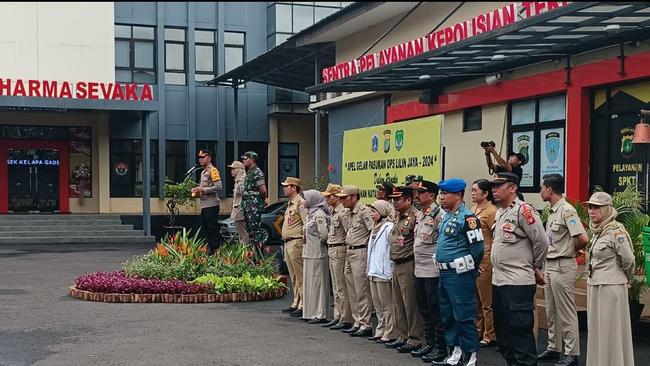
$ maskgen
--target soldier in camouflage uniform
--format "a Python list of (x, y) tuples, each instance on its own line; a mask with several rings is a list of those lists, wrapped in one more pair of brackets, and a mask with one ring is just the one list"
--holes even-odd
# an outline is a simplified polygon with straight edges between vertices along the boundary
[(265, 207), (265, 200), (267, 196), (267, 190), (264, 179), (264, 174), (257, 165), (258, 154), (252, 151), (248, 151), (241, 156), (243, 164), (247, 170), (246, 176), (244, 180), (241, 208), (243, 210), (250, 242), (259, 246), (263, 243), (263, 239), (264, 234), (261, 227), (261, 216)]

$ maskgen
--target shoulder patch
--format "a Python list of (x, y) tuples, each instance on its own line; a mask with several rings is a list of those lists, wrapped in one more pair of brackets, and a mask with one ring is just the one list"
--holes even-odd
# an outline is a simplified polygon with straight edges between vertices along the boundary
[(469, 229), (473, 230), (477, 228), (478, 226), (478, 220), (475, 216), (471, 216), (466, 218), (466, 221), (468, 225)]
[(215, 167), (214, 167), (210, 169), (210, 176), (212, 181), (216, 181), (220, 180), (220, 175), (218, 169)]
[(521, 206), (522, 208), (522, 214), (524, 217), (528, 225), (531, 225), (535, 223), (535, 218), (533, 213), (529, 205), (524, 203), (523, 202)]

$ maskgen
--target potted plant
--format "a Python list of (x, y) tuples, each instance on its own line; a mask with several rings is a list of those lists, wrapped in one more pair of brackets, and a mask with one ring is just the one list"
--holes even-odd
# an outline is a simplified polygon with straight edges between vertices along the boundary
[(168, 225), (164, 227), (169, 234), (172, 235), (178, 231), (182, 230), (183, 226), (177, 226), (176, 221), (180, 208), (190, 204), (194, 204), (192, 196), (191, 189), (195, 187), (196, 183), (188, 176), (181, 183), (175, 183), (168, 178), (165, 179), (164, 192), (163, 198), (166, 199), (166, 205), (168, 212)]

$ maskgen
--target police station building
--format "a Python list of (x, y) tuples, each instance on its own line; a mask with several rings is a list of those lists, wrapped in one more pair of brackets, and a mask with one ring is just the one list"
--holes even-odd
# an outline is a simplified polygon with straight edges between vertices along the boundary
[[(3, 20), (0, 27), (0, 213), (143, 213), (143, 196), (150, 195), (151, 213), (164, 213), (166, 209), (160, 194), (166, 177), (179, 182), (189, 168), (197, 164), (196, 153), (201, 148), (215, 152), (214, 161), (225, 181), (223, 197), (232, 195), (232, 179), (226, 168), (242, 151), (255, 150), (262, 156), (260, 163), (277, 200), (280, 173), (275, 161), (269, 173), (268, 149), (282, 150), (285, 168), (309, 175), (314, 155), (313, 139), (301, 137), (313, 135), (313, 124), (300, 125), (301, 119), (310, 118), (307, 95), (251, 83), (234, 88), (209, 84), (212, 79), (279, 45), (292, 35), (335, 12), (348, 3), (199, 2), (35, 3), (0, 3)], [(269, 130), (269, 119), (281, 114), (288, 124)], [(229, 199), (224, 199), (222, 212), (229, 212)], [(236, 93), (238, 102), (237, 114), (232, 104)]]

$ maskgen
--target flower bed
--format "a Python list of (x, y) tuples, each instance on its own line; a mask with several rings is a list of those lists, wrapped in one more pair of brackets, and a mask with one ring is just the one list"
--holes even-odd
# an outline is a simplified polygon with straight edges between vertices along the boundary
[(82, 275), (76, 278), (74, 287), (69, 290), (69, 295), (82, 300), (112, 302), (167, 302), (184, 303), (254, 301), (282, 297), (286, 291), (286, 282), (274, 274), (278, 271), (273, 257), (267, 251), (234, 242), (226, 243), (215, 255), (208, 255), (207, 247), (197, 234), (191, 237), (185, 229), (180, 235), (167, 237), (147, 254), (135, 257), (123, 264), (123, 270), (110, 272), (98, 272)]

